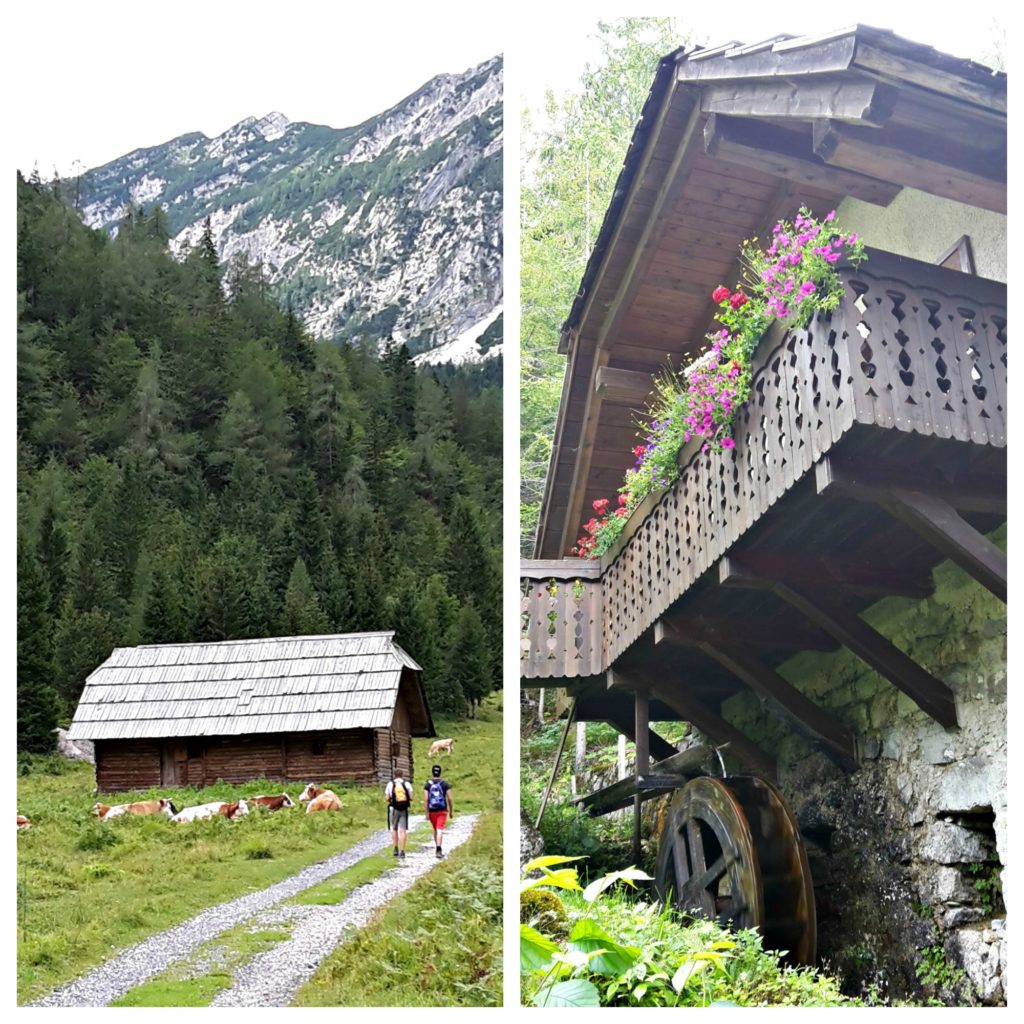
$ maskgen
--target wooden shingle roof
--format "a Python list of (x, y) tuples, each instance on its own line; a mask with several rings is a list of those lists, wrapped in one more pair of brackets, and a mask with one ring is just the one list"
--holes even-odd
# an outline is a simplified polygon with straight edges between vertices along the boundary
[(383, 632), (118, 648), (89, 676), (69, 731), (69, 738), (89, 740), (238, 735), (390, 727), (401, 687), (407, 701), (414, 735), (433, 735), (433, 727), (422, 683), (420, 666), (394, 641), (394, 632)]

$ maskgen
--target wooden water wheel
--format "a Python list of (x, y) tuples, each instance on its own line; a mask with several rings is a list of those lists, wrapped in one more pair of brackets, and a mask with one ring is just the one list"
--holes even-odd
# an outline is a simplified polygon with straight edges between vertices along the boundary
[(660, 840), (656, 880), (659, 897), (685, 913), (706, 917), (737, 929), (758, 928), (765, 949), (785, 951), (787, 964), (814, 964), (816, 952), (816, 926), (813, 889), (805, 850), (793, 815), (774, 786), (756, 777), (737, 776), (726, 779), (703, 777), (693, 779), (674, 795)]

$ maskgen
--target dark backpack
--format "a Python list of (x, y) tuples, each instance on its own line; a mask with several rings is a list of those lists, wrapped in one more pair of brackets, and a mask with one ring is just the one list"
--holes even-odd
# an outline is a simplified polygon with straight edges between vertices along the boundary
[(444, 785), (441, 779), (433, 779), (429, 783), (427, 802), (428, 811), (441, 811), (447, 809), (447, 804)]

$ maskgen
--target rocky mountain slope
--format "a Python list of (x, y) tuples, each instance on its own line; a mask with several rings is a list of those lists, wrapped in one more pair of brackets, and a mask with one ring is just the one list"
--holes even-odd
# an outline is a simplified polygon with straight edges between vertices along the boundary
[(89, 172), (82, 183), (81, 211), (88, 225), (115, 231), (127, 203), (164, 206), (176, 252), (198, 241), (208, 216), (222, 261), (243, 255), (259, 266), (282, 301), (289, 302), (316, 336), (350, 341), (395, 339), (406, 342), (420, 361), (463, 361), (500, 351), (502, 204), (502, 60), (498, 56), (459, 75), (439, 75), (396, 106), (357, 127), (340, 129), (288, 120), (282, 113), (247, 118), (213, 140), (197, 132), (137, 151)]

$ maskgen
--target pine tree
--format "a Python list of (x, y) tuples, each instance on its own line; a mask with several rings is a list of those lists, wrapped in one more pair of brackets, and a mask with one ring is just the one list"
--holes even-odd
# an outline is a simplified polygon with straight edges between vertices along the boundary
[(469, 601), (461, 608), (449, 634), (447, 645), (448, 655), (448, 675), (450, 680), (457, 684), (469, 705), (471, 717), (475, 717), (477, 706), (493, 687), (491, 671), (492, 655), (480, 617), (473, 603)]
[(52, 623), (49, 588), (39, 562), (25, 540), (20, 541), (18, 555), (17, 696), (18, 750), (42, 753), (52, 752), (55, 744), (54, 731), (59, 713), (56, 695), (51, 685), (53, 672)]
[(304, 562), (301, 558), (297, 558), (291, 573), (285, 595), (280, 624), (281, 635), (288, 636), (313, 635), (321, 635), (329, 632), (329, 622), (320, 607), (319, 601)]

